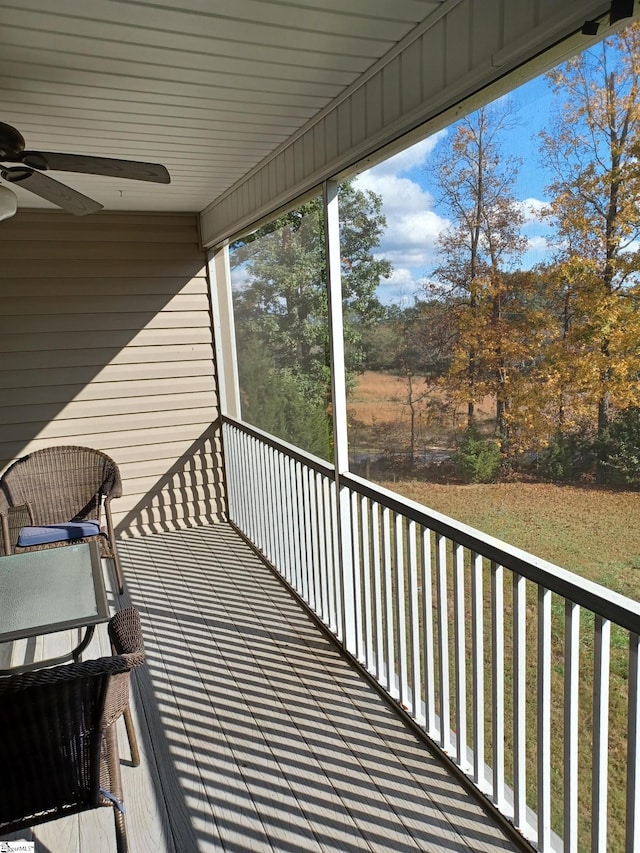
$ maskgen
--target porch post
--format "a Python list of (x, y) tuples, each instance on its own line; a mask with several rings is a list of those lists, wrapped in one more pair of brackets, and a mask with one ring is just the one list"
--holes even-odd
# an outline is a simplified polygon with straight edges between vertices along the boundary
[(324, 186), (324, 203), (328, 304), (328, 324), (330, 355), (335, 475), (337, 499), (337, 551), (341, 589), (342, 641), (347, 650), (356, 655), (356, 630), (352, 549), (352, 530), (348, 489), (342, 483), (341, 476), (348, 471), (348, 448), (342, 295), (340, 255), (338, 186), (336, 181), (325, 181)]
[(208, 268), (211, 294), (212, 320), (220, 410), (222, 414), (239, 420), (241, 413), (239, 391), (230, 270), (228, 244), (209, 254)]

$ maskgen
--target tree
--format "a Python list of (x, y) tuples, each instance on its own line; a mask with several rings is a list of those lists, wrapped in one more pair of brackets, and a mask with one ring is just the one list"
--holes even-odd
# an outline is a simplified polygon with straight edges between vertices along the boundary
[[(622, 32), (547, 74), (558, 103), (551, 128), (541, 134), (545, 166), (552, 170), (553, 180), (548, 189), (552, 199), (547, 214), (555, 228), (556, 255), (553, 274), (563, 285), (565, 310), (556, 334), (554, 359), (559, 385), (563, 387), (561, 410), (563, 421), (570, 406), (573, 421), (592, 413), (594, 431), (599, 438), (606, 432), (615, 410), (640, 403), (638, 375), (640, 348), (639, 278), (640, 262), (640, 168), (640, 25), (634, 23)], [(597, 471), (599, 481), (605, 480), (605, 467), (599, 463)]]
[(509, 274), (516, 268), (526, 244), (520, 232), (524, 216), (512, 192), (520, 162), (516, 158), (503, 156), (500, 146), (501, 133), (513, 125), (514, 117), (508, 104), (484, 107), (459, 122), (449, 143), (441, 152), (433, 171), (451, 225), (439, 237), (439, 252), (443, 262), (433, 273), (437, 289), (445, 292), (456, 320), (456, 339), (447, 385), (466, 402), (468, 426), (473, 428), (477, 401), (489, 393), (495, 396), (497, 429), (504, 448), (508, 442), (510, 390), (514, 346), (520, 346), (512, 331), (507, 309), (509, 302), (514, 302), (513, 280)]
[(560, 418), (568, 425), (570, 418), (564, 406), (565, 395), (569, 392), (564, 381), (569, 377), (562, 367), (562, 353), (558, 348), (556, 337), (561, 331), (563, 314), (569, 311), (561, 284), (549, 268), (542, 264), (530, 269), (515, 270), (504, 274), (505, 293), (502, 306), (503, 320), (500, 329), (501, 334), (508, 337), (509, 368), (507, 377), (508, 407), (505, 417), (508, 425), (509, 449), (513, 456), (546, 447), (553, 435), (557, 432)]
[(415, 465), (419, 427), (421, 423), (435, 424), (442, 421), (447, 408), (443, 402), (439, 380), (449, 367), (451, 329), (446, 305), (440, 300), (416, 300), (413, 306), (397, 311), (393, 322), (395, 349), (394, 367), (403, 376), (406, 392), (403, 403), (409, 414), (409, 438), (408, 457), (410, 466)]
[(238, 353), (239, 374), (242, 378), (241, 403), (243, 418), (271, 434), (279, 436), (317, 456), (327, 459), (331, 459), (333, 443), (324, 400), (309, 400), (296, 377), (289, 370), (276, 367), (272, 356), (259, 338), (246, 337)]
[[(284, 396), (280, 403), (283, 408), (275, 422), (270, 417), (267, 429), (278, 427), (278, 436), (309, 449), (310, 443), (317, 447), (317, 438), (307, 440), (291, 425), (299, 420), (300, 405), (324, 411), (326, 431), (329, 436), (330, 380), (324, 226), (322, 198), (316, 197), (231, 246), (231, 262), (236, 279), (243, 278), (243, 283), (234, 289), (234, 307), (244, 413), (250, 411), (260, 427), (268, 396)], [(381, 211), (382, 200), (372, 192), (358, 190), (348, 181), (339, 187), (341, 258), (347, 368), (350, 373), (360, 370), (364, 355), (363, 337), (367, 328), (381, 310), (376, 294), (380, 279), (391, 275), (390, 263), (373, 255), (386, 223)], [(257, 345), (262, 352), (262, 358), (243, 359), (243, 353), (255, 352)]]

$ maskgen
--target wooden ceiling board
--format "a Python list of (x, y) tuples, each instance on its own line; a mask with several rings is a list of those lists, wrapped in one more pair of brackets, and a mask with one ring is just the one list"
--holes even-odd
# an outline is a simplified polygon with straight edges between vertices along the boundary
[(299, 80), (290, 81), (248, 76), (229, 75), (184, 69), (172, 68), (165, 65), (151, 66), (144, 63), (120, 62), (92, 57), (64, 54), (60, 59), (49, 51), (39, 50), (33, 52), (4, 47), (0, 41), (0, 73), (7, 71), (21, 60), (30, 64), (32, 68), (46, 68), (60, 80), (67, 79), (82, 74), (85, 84), (90, 80), (115, 84), (121, 82), (139, 87), (136, 91), (145, 91), (149, 86), (155, 91), (161, 91), (163, 86), (173, 91), (186, 91), (184, 87), (191, 87), (192, 91), (206, 93), (212, 88), (220, 99), (226, 98), (245, 103), (257, 102), (267, 96), (274, 102), (282, 101), (286, 103), (304, 100), (317, 104), (333, 98), (345, 87)]
[[(421, 20), (439, 5), (439, 0), (397, 0), (390, 6), (387, 0), (345, 0), (324, 0), (320, 5), (326, 11), (331, 11), (342, 13), (346, 10), (351, 14), (367, 15), (372, 17), (387, 18), (390, 14), (391, 7), (394, 18), (409, 21), (414, 20)], [(300, 8), (318, 8), (318, 0), (294, 0), (290, 2), (283, 0), (279, 5)]]
[[(126, 130), (112, 120), (84, 120), (76, 118), (66, 118), (66, 128), (74, 129), (74, 138), (79, 139), (92, 139), (102, 141), (106, 139), (113, 143), (119, 140), (130, 142), (136, 139), (144, 144), (162, 139), (166, 145), (172, 144), (193, 150), (194, 145), (207, 145), (207, 150), (222, 143), (235, 142), (236, 145), (255, 144), (254, 137), (250, 130), (237, 129), (229, 126), (211, 129), (192, 127), (176, 121), (160, 124), (146, 125), (138, 123), (137, 127), (127, 126)], [(263, 132), (260, 137), (270, 144), (287, 137), (277, 130), (273, 133)], [(30, 118), (26, 115), (19, 123), (24, 136), (29, 130)], [(62, 137), (58, 134), (47, 134), (51, 140)], [(67, 132), (62, 139), (69, 137)]]
[(47, 97), (31, 92), (11, 93), (2, 98), (2, 110), (10, 108), (14, 114), (20, 114), (31, 120), (35, 114), (39, 120), (48, 118), (77, 118), (80, 122), (100, 119), (111, 124), (120, 122), (124, 114), (128, 114), (127, 125), (155, 125), (164, 127), (168, 123), (179, 124), (187, 120), (193, 128), (225, 130), (246, 127), (250, 133), (252, 124), (259, 124), (265, 133), (273, 132), (279, 134), (287, 123), (292, 127), (299, 127), (299, 121), (295, 116), (273, 116), (269, 110), (269, 116), (223, 109), (214, 112), (200, 108), (183, 108), (176, 104), (150, 104), (142, 101), (135, 103), (135, 114), (131, 116), (130, 107), (131, 102), (101, 101), (99, 106), (90, 98), (53, 96)]
[[(46, 106), (39, 114), (40, 120), (64, 118), (66, 128), (84, 129), (90, 132), (99, 129), (104, 132), (111, 132), (115, 128), (122, 132), (137, 134), (140, 138), (151, 137), (155, 139), (176, 132), (183, 140), (188, 133), (189, 138), (203, 138), (217, 141), (255, 139), (255, 130), (250, 123), (236, 121), (232, 115), (228, 121), (208, 121), (196, 118), (187, 119), (182, 116), (138, 116), (134, 119), (128, 119), (125, 129), (119, 122), (118, 113), (109, 113), (103, 110), (96, 112), (86, 112), (64, 109), (49, 112), (50, 108)], [(24, 129), (31, 126), (33, 106), (12, 104), (11, 111), (13, 116), (20, 116), (20, 126)], [(276, 140), (288, 135), (280, 124), (265, 124), (260, 128), (262, 137)]]
[[(233, 0), (153, 0), (29, 0), (0, 2), (0, 120), (16, 126), (26, 138), (27, 148), (162, 162), (168, 167), (173, 182), (167, 186), (104, 177), (55, 172), (51, 176), (95, 198), (111, 210), (201, 211), (324, 110), (440, 6), (441, 0)], [(20, 207), (43, 207), (49, 204), (14, 184)]]
[[(206, 50), (207, 39), (200, 40), (197, 47), (175, 47), (168, 47), (163, 44), (145, 45), (134, 43), (125, 43), (116, 39), (97, 38), (80, 35), (70, 36), (64, 33), (15, 27), (1, 37), (6, 51), (10, 46), (23, 50), (36, 48), (43, 51), (54, 50), (56, 54), (65, 53), (72, 55), (119, 62), (145, 63), (166, 68), (180, 68), (241, 77), (255, 77), (259, 79), (290, 80), (292, 67), (296, 68), (296, 79), (342, 86), (351, 82), (354, 71), (308, 65), (308, 61), (303, 64), (300, 56), (290, 57), (290, 63), (265, 62), (255, 58), (223, 55), (211, 52), (210, 46)], [(358, 63), (366, 68), (367, 62), (363, 61)], [(60, 18), (62, 27), (66, 22)], [(165, 40), (171, 41), (168, 33)]]
[[(73, 31), (75, 18), (93, 20), (96, 36), (100, 31), (100, 25), (104, 22), (125, 25), (133, 32), (138, 28), (152, 31), (158, 29), (171, 33), (198, 35), (228, 42), (253, 43), (283, 49), (293, 43), (298, 50), (313, 50), (331, 54), (353, 54), (375, 58), (411, 28), (411, 24), (400, 23), (394, 27), (390, 22), (378, 22), (375, 28), (367, 27), (365, 18), (354, 19), (351, 23), (352, 33), (347, 27), (348, 17), (336, 15), (336, 31), (314, 28), (310, 21), (308, 27), (299, 26), (297, 9), (291, 8), (282, 12), (279, 24), (265, 24), (253, 19), (229, 18), (226, 13), (232, 4), (218, 0), (204, 0), (208, 11), (199, 11), (193, 7), (199, 5), (196, 0), (188, 0), (177, 10), (175, 6), (163, 8), (157, 4), (111, 0), (87, 2), (83, 0), (56, 0), (55, 14), (67, 16), (68, 30)], [(25, 8), (42, 10), (44, 4), (39, 0), (25, 0)], [(266, 0), (259, 0), (257, 4), (259, 9), (273, 5), (284, 10), (279, 4), (273, 4)], [(46, 25), (47, 9), (43, 21), (43, 29)], [(374, 35), (361, 35), (368, 30)]]
[[(94, 71), (77, 63), (76, 67), (60, 63), (45, 64), (36, 62), (28, 63), (11, 61), (10, 51), (5, 51), (0, 40), (0, 89), (4, 90), (14, 74), (18, 77), (19, 84), (24, 85), (36, 75), (35, 79), (54, 81), (58, 85), (65, 83), (91, 91), (92, 85), (112, 91), (123, 90), (133, 96), (160, 95), (170, 95), (193, 99), (209, 98), (212, 86), (204, 78), (200, 82), (173, 80), (171, 75), (162, 73), (155, 76), (127, 76)], [(235, 84), (235, 77), (229, 79), (226, 86), (215, 86), (214, 91), (216, 100), (247, 103), (266, 103), (319, 108), (332, 99), (313, 92), (283, 92), (259, 90), (251, 86), (243, 89)]]
[[(57, 111), (60, 104), (83, 111), (88, 108), (93, 111), (126, 113), (134, 120), (145, 114), (160, 118), (164, 116), (205, 118), (222, 122), (231, 121), (237, 124), (264, 123), (266, 117), (280, 124), (289, 122), (290, 126), (297, 127), (313, 114), (307, 109), (287, 105), (253, 104), (249, 113), (244, 105), (216, 100), (215, 97), (189, 100), (160, 93), (145, 93), (144, 100), (134, 100), (125, 93), (114, 90), (85, 87), (65, 84), (50, 84), (45, 81), (21, 80), (12, 92), (2, 92), (3, 109), (13, 104), (17, 110), (24, 104), (32, 104), (31, 115), (38, 117), (45, 114), (44, 109)], [(49, 92), (52, 87), (56, 92)]]
[(94, 17), (72, 17), (73, 31), (69, 31), (70, 21), (68, 16), (51, 13), (44, 17), (36, 12), (8, 9), (4, 5), (0, 10), (0, 18), (5, 28), (15, 28), (16, 34), (11, 38), (20, 39), (19, 31), (38, 32), (76, 36), (80, 38), (125, 45), (132, 44), (141, 48), (155, 47), (171, 53), (203, 54), (220, 63), (233, 61), (265, 64), (287, 68), (292, 65), (302, 68), (309, 67), (325, 72), (331, 71), (352, 73), (364, 71), (368, 64), (368, 59), (356, 56), (333, 54), (332, 64), (328, 68), (326, 54), (300, 50), (292, 43), (276, 48), (252, 42), (226, 42), (215, 35), (187, 34), (155, 28), (151, 30), (114, 23), (101, 21), (97, 29)]

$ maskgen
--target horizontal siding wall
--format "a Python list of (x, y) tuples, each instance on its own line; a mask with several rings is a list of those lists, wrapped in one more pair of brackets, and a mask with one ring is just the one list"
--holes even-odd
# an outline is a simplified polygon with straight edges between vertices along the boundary
[(34, 450), (58, 444), (78, 444), (103, 450), (115, 459), (122, 473), (124, 496), (111, 504), (120, 537), (215, 522), (225, 513), (208, 284), (204, 257), (200, 248), (196, 215), (126, 214), (99, 213), (82, 219), (55, 212), (23, 211), (0, 227), (0, 472), (14, 459)]
[[(201, 214), (201, 232), (204, 246), (213, 246), (241, 231), (311, 188), (368, 157), (400, 137), (431, 121), (428, 133), (455, 119), (455, 115), (442, 115), (468, 97), (495, 83), (524, 62), (579, 29), (585, 21), (607, 12), (612, 0), (446, 0), (374, 67), (284, 145)], [(577, 36), (570, 49), (578, 50), (591, 43), (587, 37)]]

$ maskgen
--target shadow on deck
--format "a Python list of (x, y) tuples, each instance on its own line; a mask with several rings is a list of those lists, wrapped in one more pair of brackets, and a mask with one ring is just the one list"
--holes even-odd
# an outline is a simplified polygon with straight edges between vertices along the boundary
[(353, 669), (272, 572), (264, 566), (228, 525), (220, 525), (124, 542), (121, 551), (132, 602), (141, 609), (148, 651), (148, 668), (140, 681), (148, 742), (159, 769), (158, 780), (164, 806), (167, 848), (180, 850), (271, 851), (433, 851), (517, 849), (409, 730), (361, 675)]
[[(141, 612), (148, 664), (135, 674), (134, 709), (143, 759), (140, 768), (127, 767), (126, 737), (120, 737), (130, 853), (191, 853), (198, 850), (231, 853), (329, 853), (520, 850), (437, 760), (362, 675), (341, 654), (279, 580), (225, 523), (214, 526), (123, 541), (120, 550), (128, 590), (115, 606), (133, 603)], [(115, 849), (111, 812), (107, 808), (43, 825), (34, 830), (37, 851), (96, 853)], [(92, 656), (107, 650), (91, 648)]]

